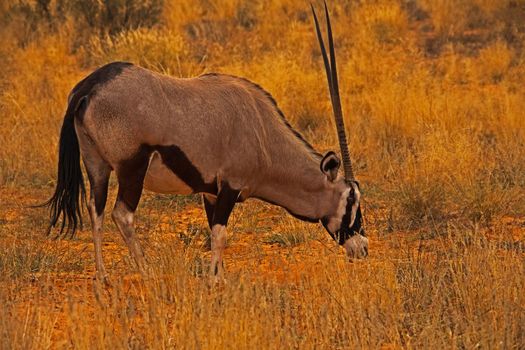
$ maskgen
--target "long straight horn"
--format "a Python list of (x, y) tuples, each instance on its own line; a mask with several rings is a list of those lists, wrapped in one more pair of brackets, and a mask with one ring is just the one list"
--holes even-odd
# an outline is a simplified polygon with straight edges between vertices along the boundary
[(339, 90), (336, 61), (332, 32), (329, 14), (326, 2), (324, 2), (327, 26), (329, 50), (330, 52), (330, 61), (328, 58), (321, 32), (319, 24), (314, 7), (311, 5), (312, 10), (315, 23), (317, 36), (322, 54), (328, 82), (338, 137), (340, 147), (345, 178), (347, 181), (354, 180), (354, 176), (346, 136)]

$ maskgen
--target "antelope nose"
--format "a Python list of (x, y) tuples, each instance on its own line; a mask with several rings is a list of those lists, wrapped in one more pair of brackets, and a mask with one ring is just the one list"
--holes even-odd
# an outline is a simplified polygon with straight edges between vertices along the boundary
[(347, 252), (347, 256), (351, 259), (357, 258), (358, 259), (364, 258), (368, 256), (368, 240), (366, 237), (359, 234), (356, 234), (345, 241), (344, 246)]

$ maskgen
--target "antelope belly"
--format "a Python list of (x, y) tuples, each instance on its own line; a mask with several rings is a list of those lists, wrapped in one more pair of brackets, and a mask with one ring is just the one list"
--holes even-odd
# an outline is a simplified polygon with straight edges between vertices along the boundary
[(170, 169), (163, 163), (160, 155), (155, 152), (151, 156), (144, 182), (144, 188), (157, 193), (174, 194), (190, 194), (194, 191), (184, 182)]

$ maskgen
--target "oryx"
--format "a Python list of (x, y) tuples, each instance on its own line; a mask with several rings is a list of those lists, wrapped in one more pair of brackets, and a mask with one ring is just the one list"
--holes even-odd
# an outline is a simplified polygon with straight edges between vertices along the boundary
[(213, 276), (221, 275), (223, 268), (222, 257), (226, 242), (226, 225), (235, 203), (253, 197), (282, 207), (299, 219), (314, 222), (320, 221), (332, 237), (345, 248), (349, 257), (365, 257), (368, 252), (368, 241), (364, 234), (360, 204), (360, 189), (353, 172), (345, 134), (338, 84), (334, 47), (328, 11), (325, 3), (329, 51), (328, 57), (315, 11), (312, 7), (316, 31), (324, 62), (338, 134), (345, 176), (339, 174), (340, 159), (333, 151), (322, 156), (288, 123), (272, 96), (258, 85), (242, 78), (221, 74), (205, 74), (191, 79), (179, 79), (163, 75), (128, 63), (114, 62), (99, 68), (77, 84), (71, 92), (60, 135), (57, 185), (53, 196), (47, 203), (50, 207), (51, 229), (62, 216), (61, 230), (74, 233), (81, 218), (81, 206), (85, 191), (80, 158), (84, 163), (90, 185), (90, 199), (88, 205), (92, 225), (97, 276), (105, 280), (106, 274), (102, 256), (102, 227), (110, 174), (114, 170), (118, 180), (118, 193), (112, 217), (139, 268), (144, 268), (144, 256), (134, 231), (133, 219), (143, 188), (159, 193), (180, 194), (202, 193), (204, 206), (211, 232), (212, 254), (210, 272)]

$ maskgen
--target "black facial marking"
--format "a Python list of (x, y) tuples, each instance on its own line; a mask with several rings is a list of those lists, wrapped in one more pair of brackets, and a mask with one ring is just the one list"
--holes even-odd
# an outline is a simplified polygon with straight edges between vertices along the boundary
[[(347, 202), (346, 211), (342, 219), (341, 223), (340, 230), (334, 233), (333, 233), (328, 230), (328, 226), (329, 218), (323, 218), (321, 221), (326, 230), (328, 231), (332, 238), (336, 241), (341, 245), (343, 245), (347, 239), (357, 234), (366, 235), (365, 231), (363, 227), (363, 219), (360, 204), (357, 209), (355, 221), (351, 227), (348, 225), (350, 224), (352, 207), (355, 200), (354, 195), (352, 190), (352, 194), (348, 198)], [(358, 187), (360, 186), (356, 183)]]

